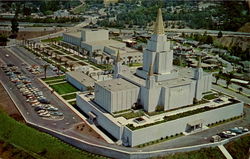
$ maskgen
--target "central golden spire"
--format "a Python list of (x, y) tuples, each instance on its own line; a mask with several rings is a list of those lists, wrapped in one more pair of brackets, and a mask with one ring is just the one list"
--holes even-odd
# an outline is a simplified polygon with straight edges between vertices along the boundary
[(164, 22), (163, 21), (161, 8), (159, 8), (158, 11), (157, 17), (154, 28), (154, 34), (158, 34), (157, 35), (161, 34), (165, 34), (164, 27)]
[(116, 59), (116, 63), (120, 62), (121, 60), (120, 56), (120, 52), (118, 48), (118, 50)]

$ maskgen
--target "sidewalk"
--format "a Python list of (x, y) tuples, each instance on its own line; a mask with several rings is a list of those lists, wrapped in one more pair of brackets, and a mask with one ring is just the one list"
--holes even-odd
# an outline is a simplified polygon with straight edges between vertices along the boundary
[(229, 159), (234, 159), (232, 157), (223, 145), (219, 145), (218, 147), (226, 158)]

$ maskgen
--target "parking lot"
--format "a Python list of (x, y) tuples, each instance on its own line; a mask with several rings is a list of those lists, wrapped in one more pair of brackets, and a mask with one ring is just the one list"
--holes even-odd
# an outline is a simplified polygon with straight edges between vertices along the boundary
[(213, 142), (218, 142), (225, 139), (229, 138), (234, 137), (240, 134), (243, 134), (249, 131), (248, 128), (244, 127), (233, 127), (235, 128), (231, 128), (225, 131), (223, 131), (211, 137), (210, 141)]
[[(30, 105), (29, 106), (33, 107), (38, 116), (39, 116), (45, 119), (50, 119), (59, 120), (63, 119), (63, 113), (59, 111), (57, 107), (50, 104), (51, 102), (44, 96), (42, 91), (41, 91), (36, 87), (33, 86), (31, 79), (25, 76), (19, 71), (18, 67), (13, 64), (9, 63), (9, 64), (0, 66), (3, 72), (4, 70), (5, 75), (9, 77), (10, 81), (15, 85), (15, 87), (19, 89), (20, 94), (21, 94), (26, 98), (26, 102)], [(30, 71), (29, 67), (25, 68), (31, 72), (37, 72), (35, 71)]]
[[(22, 52), (22, 49), (17, 49), (16, 52), (12, 52), (6, 49), (0, 49), (0, 66), (7, 66), (7, 64), (14, 64), (17, 68), (18, 73), (17, 73), (16, 77), (25, 78), (25, 80), (23, 79), (23, 84), (25, 87), (22, 86), (22, 83), (19, 83), (18, 88), (16, 84), (20, 79), (13, 78), (13, 80), (16, 80), (16, 83), (12, 82), (9, 76), (8, 77), (2, 68), (0, 68), (0, 79), (4, 85), (8, 93), (12, 98), (16, 106), (18, 106), (19, 110), (25, 118), (27, 118), (37, 124), (48, 128), (62, 132), (66, 134), (71, 134), (72, 136), (79, 137), (88, 141), (98, 141), (103, 140), (92, 128), (87, 125), (83, 119), (82, 119), (67, 106), (67, 105), (51, 92), (51, 90), (44, 86), (38, 79), (44, 77), (43, 74), (34, 74), (27, 69), (28, 68), (33, 65), (41, 65), (45, 63), (37, 60), (35, 56), (33, 58), (33, 54), (26, 52)], [(27, 92), (27, 94), (36, 93), (34, 96), (44, 96), (51, 104), (41, 103), (37, 103), (37, 99), (32, 98), (28, 100), (25, 96), (22, 95), (21, 91)], [(48, 77), (57, 75), (57, 73), (50, 68), (48, 68), (47, 73)], [(85, 128), (81, 131), (78, 130), (78, 125), (85, 125)], [(50, 117), (42, 117), (38, 115), (43, 113), (46, 114), (50, 114)], [(33, 106), (34, 102), (39, 105)], [(9, 56), (5, 57), (7, 53)], [(26, 79), (27, 84), (24, 83)], [(32, 55), (26, 58), (30, 54)], [(21, 90), (21, 88), (25, 88)], [(26, 65), (22, 64), (25, 63)]]

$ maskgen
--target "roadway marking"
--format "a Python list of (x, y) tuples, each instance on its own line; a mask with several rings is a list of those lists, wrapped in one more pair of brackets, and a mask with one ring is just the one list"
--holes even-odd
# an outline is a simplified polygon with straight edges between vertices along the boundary
[(229, 159), (233, 159), (231, 155), (230, 154), (223, 145), (218, 145), (218, 147), (226, 158)]

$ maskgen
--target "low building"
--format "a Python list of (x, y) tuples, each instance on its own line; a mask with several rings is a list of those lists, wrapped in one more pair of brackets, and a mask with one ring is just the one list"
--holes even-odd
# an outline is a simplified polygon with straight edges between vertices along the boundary
[(70, 13), (66, 10), (58, 10), (54, 12), (54, 17), (60, 18), (65, 17), (69, 17), (70, 15)]
[(84, 73), (79, 71), (70, 71), (72, 72), (67, 72), (66, 75), (66, 80), (74, 86), (81, 91), (86, 91), (90, 89), (91, 88), (93, 88), (96, 80), (90, 77)]
[(113, 59), (116, 59), (116, 55), (119, 49), (121, 52), (121, 56), (124, 64), (125, 63), (126, 64), (130, 62), (141, 63), (143, 57), (141, 52), (137, 50), (126, 47), (126, 43), (110, 39), (109, 38), (109, 31), (107, 30), (102, 29), (98, 30), (93, 30), (85, 29), (77, 32), (65, 33), (63, 35), (63, 41), (67, 43), (81, 47), (84, 51), (88, 52), (91, 57), (95, 56), (95, 54), (100, 52), (105, 54), (109, 56)]

